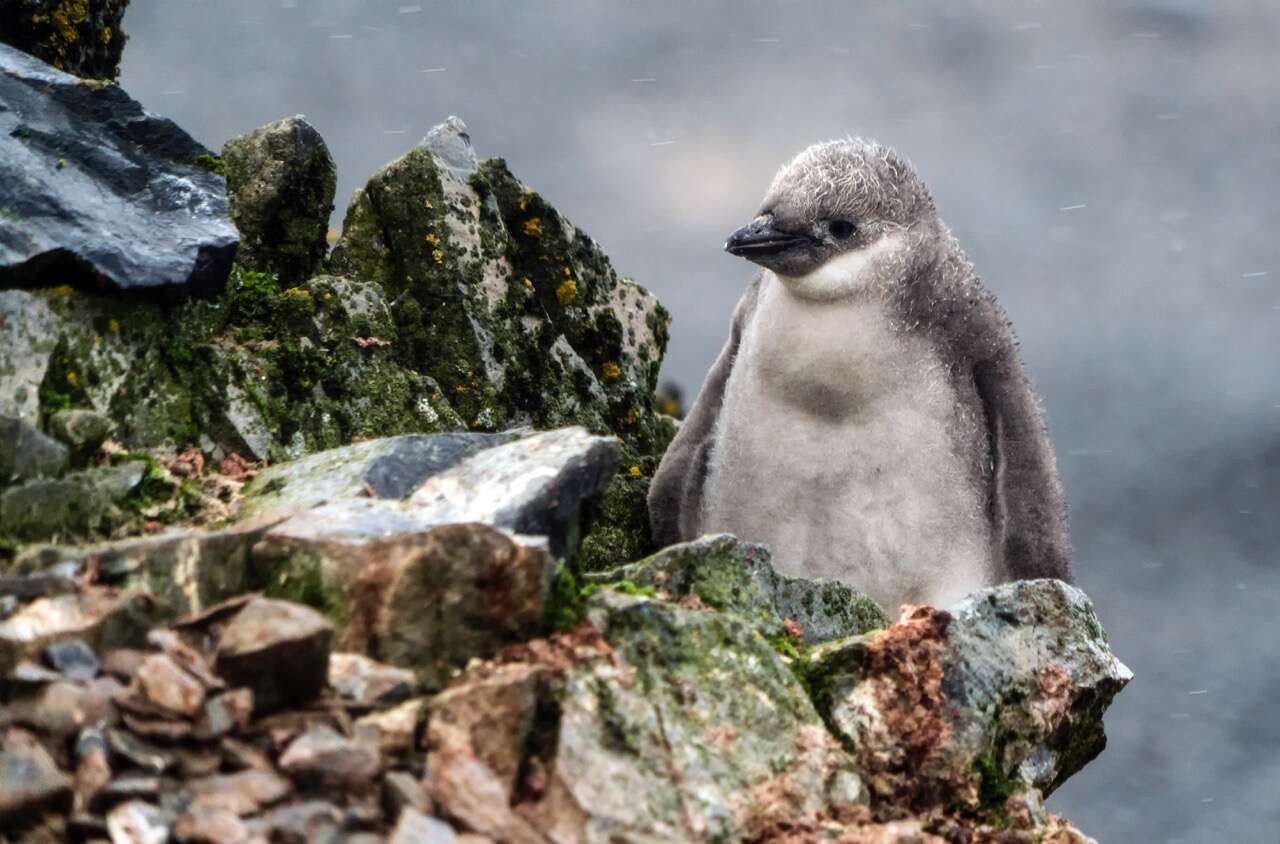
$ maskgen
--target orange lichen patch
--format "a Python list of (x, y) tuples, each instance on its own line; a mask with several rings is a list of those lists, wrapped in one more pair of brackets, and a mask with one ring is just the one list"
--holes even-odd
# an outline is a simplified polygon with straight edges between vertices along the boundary
[(1072, 700), (1073, 683), (1070, 675), (1062, 666), (1051, 664), (1043, 669), (1037, 679), (1038, 695), (1029, 708), (1039, 722), (1037, 726), (1044, 735), (1048, 735), (1058, 728), (1069, 716)]
[(566, 307), (576, 300), (578, 292), (576, 282), (571, 279), (565, 281), (557, 287), (556, 292), (557, 300), (562, 307)]
[(944, 715), (943, 668), (939, 652), (951, 619), (951, 614), (931, 608), (904, 606), (901, 619), (865, 645), (862, 687), (868, 690), (856, 745), (861, 770), (881, 817), (897, 817), (903, 811), (920, 812), (943, 801), (945, 784), (929, 776), (930, 765), (949, 742), (951, 729)]

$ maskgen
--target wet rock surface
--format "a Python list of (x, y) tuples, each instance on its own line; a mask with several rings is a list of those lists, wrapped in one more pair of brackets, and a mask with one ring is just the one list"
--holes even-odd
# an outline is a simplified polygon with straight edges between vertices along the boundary
[(117, 86), (87, 84), (7, 45), (0, 49), (0, 172), (0, 287), (46, 285), (49, 273), (60, 272), (66, 279), (90, 288), (198, 290), (220, 290), (229, 273), (239, 238), (228, 219), (225, 180), (195, 165), (198, 157), (210, 154), (174, 123), (149, 114)]

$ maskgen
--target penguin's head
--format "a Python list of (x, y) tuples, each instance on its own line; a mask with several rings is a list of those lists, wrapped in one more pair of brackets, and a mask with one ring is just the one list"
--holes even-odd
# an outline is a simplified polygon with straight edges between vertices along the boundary
[(865, 285), (877, 267), (900, 257), (910, 231), (924, 229), (937, 218), (931, 196), (909, 163), (890, 149), (871, 141), (851, 139), (814, 144), (782, 167), (776, 175), (754, 220), (731, 234), (724, 249), (770, 270), (788, 287), (806, 298), (837, 299)]

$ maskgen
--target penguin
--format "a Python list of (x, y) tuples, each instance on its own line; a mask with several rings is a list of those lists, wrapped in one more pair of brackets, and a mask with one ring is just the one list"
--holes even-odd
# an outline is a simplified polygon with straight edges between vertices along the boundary
[(655, 541), (664, 546), (708, 533), (729, 533), (770, 547), (775, 567), (783, 574), (848, 582), (891, 611), (902, 605), (950, 606), (971, 592), (1003, 581), (1047, 577), (1071, 581), (1071, 556), (1064, 496), (1043, 412), (1026, 376), (1010, 322), (941, 218), (923, 181), (905, 158), (877, 142), (854, 138), (811, 145), (778, 171), (754, 220), (731, 234), (724, 249), (761, 267), (734, 310), (727, 341), (652, 479), (648, 502)]

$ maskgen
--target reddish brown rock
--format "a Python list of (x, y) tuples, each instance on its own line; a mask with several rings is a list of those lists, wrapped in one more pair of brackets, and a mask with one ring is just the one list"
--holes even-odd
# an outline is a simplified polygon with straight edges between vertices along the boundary
[(222, 629), (217, 642), (215, 670), (229, 684), (252, 689), (256, 711), (264, 712), (309, 701), (319, 694), (326, 681), (333, 628), (329, 621), (317, 612), (305, 606), (263, 598), (255, 598), (244, 606)]
[(158, 708), (182, 717), (193, 717), (199, 712), (205, 701), (205, 688), (203, 684), (181, 668), (166, 654), (152, 654), (143, 660), (136, 675), (137, 682), (146, 699)]

